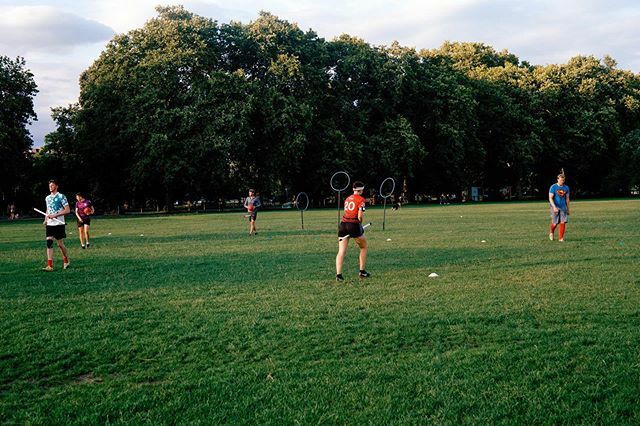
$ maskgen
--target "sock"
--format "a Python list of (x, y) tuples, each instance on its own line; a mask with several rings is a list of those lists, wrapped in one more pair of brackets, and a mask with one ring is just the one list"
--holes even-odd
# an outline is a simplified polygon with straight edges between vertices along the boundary
[(67, 257), (63, 257), (63, 262), (65, 263), (69, 263), (68, 258)]
[(364, 273), (366, 271), (364, 269), (360, 269), (360, 273)]
[(553, 222), (550, 226), (550, 233), (552, 233), (553, 234), (557, 226), (557, 224), (553, 224)]
[(565, 229), (566, 225), (565, 223), (561, 223), (560, 225), (559, 232), (559, 239), (563, 239), (565, 233)]
[(342, 274), (336, 274), (336, 277), (341, 278), (342, 278)]
[(53, 260), (48, 260), (47, 263), (48, 266), (51, 267), (53, 266)]

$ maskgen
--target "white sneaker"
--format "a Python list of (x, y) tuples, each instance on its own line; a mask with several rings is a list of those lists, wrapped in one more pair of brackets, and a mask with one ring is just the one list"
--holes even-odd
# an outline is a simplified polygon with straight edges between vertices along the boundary
[(63, 264), (63, 269), (65, 269), (65, 270), (69, 267), (70, 263), (71, 262), (68, 262)]
[(560, 239), (557, 241), (561, 242), (564, 242), (564, 239)]
[(554, 239), (554, 235), (553, 233), (549, 233), (549, 240), (553, 241)]

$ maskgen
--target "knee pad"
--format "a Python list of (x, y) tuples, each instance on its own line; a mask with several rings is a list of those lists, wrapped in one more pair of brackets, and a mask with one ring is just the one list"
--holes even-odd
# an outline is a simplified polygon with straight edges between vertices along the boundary
[(47, 238), (46, 243), (47, 248), (53, 248), (53, 241), (52, 239), (48, 239)]

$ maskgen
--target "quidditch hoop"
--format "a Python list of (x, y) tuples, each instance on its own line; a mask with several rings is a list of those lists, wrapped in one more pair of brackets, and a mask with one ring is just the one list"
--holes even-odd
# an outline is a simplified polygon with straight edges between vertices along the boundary
[[(379, 191), (380, 196), (386, 199), (392, 195), (395, 189), (395, 180), (391, 177), (387, 177), (382, 183), (380, 187), (380, 193)], [(385, 185), (389, 180), (391, 186), (389, 191), (389, 187), (385, 187)]]
[[(337, 192), (341, 192), (345, 190), (349, 187), (350, 181), (350, 177), (346, 172), (342, 171), (337, 171), (339, 172), (334, 173), (330, 180), (330, 184), (333, 190)], [(346, 177), (346, 183), (342, 187), (340, 180), (344, 177), (342, 176)]]
[(299, 192), (296, 197), (295, 202), (297, 209), (301, 211), (305, 211), (308, 209), (309, 203), (309, 199), (308, 195), (304, 192)]

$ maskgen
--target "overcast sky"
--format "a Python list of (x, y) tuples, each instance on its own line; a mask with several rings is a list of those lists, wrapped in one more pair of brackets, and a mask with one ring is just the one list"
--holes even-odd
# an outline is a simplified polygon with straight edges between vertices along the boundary
[(79, 93), (78, 77), (98, 56), (113, 35), (140, 27), (156, 14), (155, 5), (183, 4), (189, 11), (223, 22), (234, 20), (246, 23), (255, 19), (260, 10), (268, 11), (283, 19), (296, 23), (304, 30), (312, 29), (327, 40), (344, 33), (360, 37), (374, 45), (388, 45), (395, 40), (406, 46), (420, 48), (436, 48), (446, 40), (482, 42), (499, 50), (506, 49), (533, 64), (563, 63), (575, 55), (613, 56), (621, 68), (640, 73), (640, 2), (629, 0), (368, 0), (284, 0), (270, 1), (248, 0), (191, 0), (177, 1), (145, 0), (0, 0), (0, 54), (11, 57), (22, 56), (35, 77), (39, 92), (35, 99), (35, 109), (39, 119), (30, 128), (36, 146), (41, 146), (45, 135), (55, 129), (49, 111), (54, 106), (65, 106), (76, 101)]

